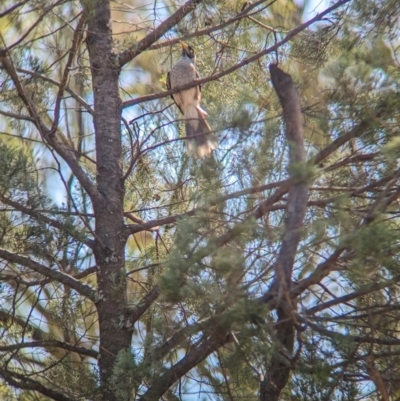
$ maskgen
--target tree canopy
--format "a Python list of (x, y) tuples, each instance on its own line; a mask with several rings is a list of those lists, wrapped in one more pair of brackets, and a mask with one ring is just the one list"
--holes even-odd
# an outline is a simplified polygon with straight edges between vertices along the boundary
[[(400, 400), (399, 284), (400, 280), (400, 141), (400, 2), (393, 0), (341, 0), (316, 6), (314, 1), (166, 0), (160, 2), (93, 0), (4, 0), (0, 8), (0, 398), (7, 400), (93, 400), (97, 401), (214, 400), (305, 400)], [(197, 159), (185, 154), (184, 122), (166, 87), (166, 75), (179, 57), (181, 39), (195, 48), (202, 89), (202, 103), (220, 146), (209, 158)]]

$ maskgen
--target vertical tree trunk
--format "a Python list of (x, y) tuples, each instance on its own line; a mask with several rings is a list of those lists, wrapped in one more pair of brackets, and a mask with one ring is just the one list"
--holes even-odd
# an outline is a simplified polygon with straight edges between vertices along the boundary
[(123, 181), (120, 121), (120, 101), (118, 86), (119, 68), (113, 65), (112, 41), (112, 34), (110, 26), (110, 7), (109, 0), (97, 0), (87, 11), (89, 16), (87, 40), (89, 51), (94, 97), (94, 122), (96, 146), (97, 172), (97, 186), (102, 198), (93, 204), (96, 222), (95, 232), (96, 236), (95, 256), (98, 270), (97, 276), (98, 284), (98, 297), (97, 308), (99, 320), (100, 336), (100, 358), (99, 362), (103, 401), (114, 401), (116, 397), (110, 385), (109, 380), (113, 372), (113, 367), (116, 357), (120, 351), (129, 348), (131, 339), (131, 332), (120, 325), (126, 306), (126, 278), (124, 269), (125, 259), (124, 254), (125, 240), (123, 236), (123, 208), (124, 186)]
[(308, 198), (308, 184), (299, 178), (304, 174), (295, 175), (295, 171), (304, 167), (305, 159), (304, 138), (300, 102), (294, 83), (290, 75), (284, 72), (276, 65), (272, 64), (270, 68), (271, 79), (275, 90), (279, 97), (282, 106), (286, 137), (290, 149), (289, 153), (291, 176), (297, 180), (289, 190), (287, 214), (285, 224), (285, 230), (276, 265), (274, 278), (270, 291), (276, 294), (278, 299), (278, 306), (277, 310), (278, 318), (276, 333), (278, 347), (274, 350), (266, 369), (266, 377), (260, 384), (260, 401), (278, 401), (281, 392), (289, 380), (292, 362), (291, 357), (293, 352), (295, 331), (294, 313), (296, 306), (288, 294), (291, 288), (293, 267), (301, 234)]

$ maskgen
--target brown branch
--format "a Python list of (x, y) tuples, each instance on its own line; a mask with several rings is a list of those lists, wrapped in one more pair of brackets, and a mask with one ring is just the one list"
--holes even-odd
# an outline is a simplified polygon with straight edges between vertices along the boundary
[(158, 297), (160, 294), (160, 290), (158, 286), (159, 285), (155, 285), (143, 298), (134, 308), (127, 311), (125, 320), (127, 327), (133, 329), (133, 326), (148, 309), (151, 305)]
[(151, 361), (149, 358), (149, 365), (153, 362), (158, 362), (169, 352), (175, 347), (179, 345), (186, 340), (187, 340), (193, 335), (197, 333), (201, 330), (209, 329), (211, 325), (215, 323), (213, 318), (210, 318), (204, 321), (199, 321), (195, 323), (187, 325), (178, 331), (173, 334), (170, 338), (160, 345), (153, 348), (151, 355)]
[[(294, 306), (289, 294), (291, 287), (293, 267), (300, 238), (308, 200), (308, 186), (304, 179), (296, 176), (295, 170), (306, 168), (305, 159), (303, 124), (299, 97), (293, 81), (290, 75), (284, 72), (276, 64), (271, 64), (269, 68), (273, 85), (282, 105), (285, 127), (286, 139), (289, 145), (289, 170), (294, 184), (289, 188), (287, 214), (284, 233), (277, 260), (274, 278), (269, 293), (276, 293), (278, 308), (277, 312), (278, 316), (276, 331), (276, 337), (283, 351), (291, 356), (294, 345), (294, 318), (293, 314)], [(266, 368), (266, 377), (260, 382), (260, 401), (278, 401), (281, 392), (288, 382), (291, 369), (290, 361), (282, 356), (281, 349), (277, 349), (272, 354)]]
[[(355, 126), (349, 131), (347, 133), (340, 136), (329, 145), (321, 151), (318, 154), (314, 159), (315, 164), (319, 163), (335, 150), (350, 140), (361, 135), (370, 125), (370, 120), (366, 121), (363, 121), (359, 124)], [(375, 115), (378, 116), (379, 112)]]
[(292, 273), (294, 261), (300, 239), (301, 229), (306, 210), (308, 197), (308, 185), (302, 180), (296, 177), (295, 172), (296, 169), (306, 168), (305, 159), (304, 138), (302, 117), (299, 97), (291, 77), (280, 69), (273, 63), (270, 67), (271, 78), (274, 88), (278, 95), (283, 109), (283, 116), (285, 123), (286, 139), (289, 145), (289, 158), (290, 162), (289, 166), (290, 174), (294, 184), (290, 186), (288, 198), (287, 215), (285, 223), (285, 231), (278, 256), (276, 272), (271, 287), (271, 291), (286, 291), (290, 290)]
[(19, 96), (26, 106), (30, 115), (34, 120), (35, 125), (41, 135), (44, 142), (47, 143), (62, 157), (94, 203), (100, 201), (102, 197), (95, 185), (81, 167), (78, 162), (74, 154), (73, 150), (66, 146), (63, 142), (59, 141), (55, 133), (49, 130), (41, 118), (35, 106), (20, 80), (13, 64), (6, 51), (0, 49), (0, 62), (3, 66), (13, 81)]
[(48, 217), (43, 215), (35, 210), (22, 205), (0, 194), (0, 201), (12, 207), (22, 213), (33, 217), (39, 221), (43, 222), (51, 226), (60, 230), (65, 231), (74, 238), (79, 241), (83, 243), (91, 249), (94, 245), (93, 240), (80, 238), (67, 227), (66, 227), (61, 223)]
[(20, 1), (20, 2), (12, 6), (8, 9), (1, 13), (0, 14), (0, 18), (1, 18), (12, 12), (18, 8), (24, 5), (30, 1), (31, 0), (23, 0), (25, 1)]
[[(349, 164), (354, 163), (372, 160), (376, 158), (377, 156), (381, 155), (381, 151), (376, 151), (378, 152), (374, 152), (366, 154), (358, 154), (347, 157), (344, 159), (326, 168), (325, 171), (331, 171), (341, 167)], [(360, 135), (355, 135), (358, 136)]]
[[(291, 297), (296, 297), (306, 290), (309, 287), (318, 283), (331, 272), (335, 264), (339, 259), (342, 254), (346, 248), (344, 247), (340, 247), (333, 252), (326, 260), (318, 265), (314, 271), (307, 277), (299, 282), (291, 291)], [(268, 297), (267, 293), (264, 297)]]
[(390, 401), (390, 398), (388, 393), (386, 384), (383, 379), (379, 371), (376, 367), (374, 362), (374, 358), (372, 355), (368, 355), (365, 360), (366, 364), (367, 372), (370, 378), (374, 383), (377, 389), (381, 395), (382, 397), (382, 401)]
[(97, 359), (98, 353), (97, 351), (83, 347), (75, 346), (71, 344), (59, 341), (53, 340), (41, 340), (43, 341), (25, 342), (16, 344), (6, 345), (0, 345), (0, 351), (6, 352), (11, 351), (19, 350), (25, 348), (36, 348), (40, 347), (45, 348), (59, 348)]
[(68, 53), (68, 58), (64, 70), (62, 78), (60, 83), (58, 92), (56, 98), (53, 123), (50, 132), (56, 132), (59, 122), (60, 112), (60, 108), (61, 102), (67, 82), (69, 77), (71, 66), (76, 55), (77, 49), (82, 39), (83, 35), (83, 28), (86, 22), (87, 17), (86, 12), (82, 12), (82, 14), (75, 29), (72, 42), (72, 45)]
[(6, 50), (8, 51), (20, 44), (37, 26), (51, 10), (64, 2), (64, 0), (58, 0), (56, 3), (52, 4), (45, 8), (43, 12), (39, 17), (25, 33), (15, 42), (12, 45), (8, 46)]
[[(208, 211), (211, 206), (214, 206), (226, 201), (234, 198), (267, 190), (281, 186), (283, 187), (279, 193), (285, 189), (287, 190), (287, 186), (288, 180), (283, 180), (277, 182), (253, 187), (239, 191), (219, 197), (210, 201), (207, 206), (199, 207), (191, 210), (187, 212), (159, 219), (132, 225), (126, 225), (126, 235), (128, 236), (138, 232), (150, 230), (163, 225), (174, 223), (180, 219), (193, 216), (199, 212)], [(259, 205), (259, 210), (257, 210), (252, 217), (259, 218), (266, 213), (268, 208), (276, 201), (272, 200), (268, 200)], [(279, 195), (275, 195), (274, 199)]]
[(88, 268), (81, 272), (77, 273), (72, 276), (75, 279), (80, 280), (88, 276), (88, 275), (96, 273), (98, 271), (97, 266), (92, 266)]
[[(272, 205), (283, 197), (288, 191), (294, 180), (290, 179), (289, 179), (250, 188), (228, 194), (210, 201), (207, 207), (199, 207), (184, 213), (159, 219), (132, 225), (126, 225), (126, 236), (140, 232), (150, 230), (157, 227), (173, 223), (182, 218), (193, 216), (198, 212), (209, 210), (209, 207), (216, 205), (230, 199), (279, 187), (275, 193), (268, 199), (260, 204), (250, 217), (258, 219), (265, 215), (269, 211), (286, 208), (288, 206), (282, 206), (276, 207)], [(362, 122), (346, 133), (342, 135), (322, 150), (313, 158), (306, 163), (310, 164), (317, 164), (324, 160), (331, 154), (348, 141), (361, 135), (369, 126), (367, 122)], [(370, 186), (358, 189), (354, 192), (354, 196), (359, 193), (369, 190)], [(376, 156), (375, 152), (373, 154), (364, 156), (363, 160), (369, 160)], [(390, 178), (385, 178), (373, 185), (377, 186), (380, 182), (385, 183)], [(308, 203), (311, 205), (319, 205), (316, 201)], [(333, 199), (328, 202), (335, 201)]]
[(15, 254), (3, 249), (0, 249), (0, 257), (12, 263), (16, 263), (24, 266), (36, 272), (61, 283), (68, 286), (76, 291), (81, 295), (86, 297), (95, 303), (96, 300), (95, 291), (87, 285), (83, 284), (71, 276), (61, 272), (52, 269), (36, 262), (29, 258)]
[[(12, 280), (19, 284), (27, 287), (36, 286), (42, 286), (50, 283), (54, 281), (56, 281), (55, 280), (51, 278), (47, 278), (39, 280), (29, 281), (22, 280), (19, 276), (23, 274), (16, 275), (16, 274), (13, 275), (9, 274), (11, 275), (6, 275), (0, 276), (0, 277), (3, 281), (7, 281)], [(98, 271), (97, 266), (93, 266), (88, 268), (83, 271), (71, 276), (73, 278), (77, 280), (80, 280), (88, 276), (88, 275), (96, 273)]]
[[(16, 68), (17, 71), (22, 73), (31, 75), (33, 77), (38, 78), (46, 82), (48, 82), (60, 88), (61, 84), (61, 83), (37, 72), (29, 70), (22, 68)], [(94, 112), (90, 105), (81, 97), (77, 94), (67, 85), (63, 89), (70, 94), (74, 100), (75, 100), (84, 107), (86, 111), (92, 115), (93, 115)], [(32, 121), (34, 121), (33, 118)]]
[[(149, 46), (147, 50), (154, 50), (163, 48), (168, 46), (172, 46), (179, 43), (179, 41), (183, 41), (205, 35), (209, 35), (209, 34), (222, 29), (244, 18), (249, 18), (248, 14), (251, 10), (265, 2), (267, 0), (260, 0), (254, 3), (248, 2), (249, 3), (244, 3), (246, 6), (240, 13), (226, 21), (218, 25), (217, 25), (190, 33), (179, 38), (172, 39), (150, 46)], [(262, 8), (264, 9), (267, 8), (278, 0), (273, 0)]]
[(32, 117), (25, 115), (14, 113), (6, 111), (0, 110), (0, 114), (5, 116), (8, 117), (20, 120), (31, 121), (29, 122), (34, 122), (34, 120)]
[(388, 280), (363, 286), (358, 290), (340, 297), (333, 299), (306, 310), (304, 313), (307, 315), (311, 315), (317, 312), (331, 307), (339, 304), (344, 303), (367, 294), (374, 292), (379, 291), (385, 288), (389, 288), (399, 283), (400, 279), (400, 276), (396, 276), (394, 279)]
[(121, 53), (117, 56), (120, 68), (121, 68), (126, 64), (137, 56), (151, 45), (166, 33), (170, 29), (174, 26), (180, 21), (188, 14), (196, 8), (196, 6), (202, 2), (202, 0), (189, 0), (173, 14), (165, 20), (155, 29), (136, 44), (130, 48)]
[(160, 399), (165, 392), (169, 389), (172, 384), (187, 373), (219, 348), (230, 341), (231, 341), (231, 337), (225, 334), (217, 334), (212, 336), (208, 339), (203, 341), (199, 341), (199, 345), (191, 349), (184, 358), (183, 358), (164, 373), (153, 381), (150, 387), (147, 391), (138, 401), (151, 401)]
[(75, 401), (75, 400), (45, 386), (38, 381), (32, 379), (25, 375), (19, 374), (15, 372), (12, 372), (4, 368), (0, 368), (0, 375), (6, 382), (14, 387), (25, 390), (29, 390), (36, 391), (56, 401)]
[(343, 5), (349, 2), (351, 0), (340, 0), (324, 11), (318, 14), (313, 18), (306, 22), (289, 31), (285, 38), (278, 42), (274, 45), (250, 57), (249, 57), (229, 68), (211, 76), (198, 80), (194, 83), (183, 85), (172, 90), (143, 96), (141, 97), (123, 102), (121, 107), (124, 108), (132, 106), (141, 103), (170, 96), (171, 94), (216, 80), (222, 77), (230, 74), (246, 65), (251, 63), (266, 55), (277, 51), (280, 47), (288, 42), (299, 33), (317, 21), (321, 20), (326, 15)]
[[(388, 192), (398, 180), (400, 176), (400, 168), (392, 174), (380, 180), (361, 189), (363, 192), (380, 184), (387, 183), (379, 198), (370, 206), (358, 228), (359, 229), (373, 222), (393, 201), (397, 200), (400, 195), (400, 187), (389, 197), (385, 196)], [(335, 264), (339, 259), (342, 254), (348, 247), (347, 245), (340, 245), (330, 257), (320, 264), (317, 267), (309, 276), (299, 282), (291, 292), (291, 297), (295, 297), (299, 295), (312, 285), (317, 284), (333, 270)], [(352, 255), (348, 253), (348, 254), (342, 257), (343, 260), (347, 260)], [(267, 293), (264, 297), (265, 301), (270, 301), (270, 298)]]
[(400, 345), (400, 339), (396, 338), (377, 338), (369, 336), (354, 336), (333, 331), (327, 329), (321, 326), (311, 322), (302, 316), (300, 315), (296, 315), (296, 319), (303, 324), (307, 326), (313, 330), (325, 336), (336, 340), (339, 338), (341, 338), (347, 342), (352, 341), (356, 343), (376, 344), (383, 345)]
[(288, 291), (290, 288), (291, 279), (294, 261), (300, 239), (301, 231), (306, 210), (308, 197), (308, 184), (303, 180), (296, 177), (294, 170), (302, 169), (306, 168), (305, 159), (304, 138), (302, 117), (299, 97), (291, 77), (280, 69), (274, 64), (270, 65), (271, 78), (274, 88), (278, 95), (283, 109), (283, 116), (285, 123), (286, 139), (289, 145), (289, 158), (290, 162), (289, 166), (290, 174), (294, 181), (300, 181), (290, 187), (288, 197), (287, 217), (285, 223), (285, 231), (283, 240), (280, 249), (277, 262), (277, 271), (272, 284), (271, 289), (277, 291), (283, 284)]

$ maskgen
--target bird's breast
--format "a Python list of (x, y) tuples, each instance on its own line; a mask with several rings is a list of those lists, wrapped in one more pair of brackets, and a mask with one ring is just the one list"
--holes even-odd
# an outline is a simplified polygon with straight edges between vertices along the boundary
[(182, 62), (178, 61), (175, 65), (170, 72), (170, 77), (171, 87), (173, 88), (178, 86), (182, 86), (193, 82), (196, 78), (196, 70), (194, 64), (190, 62)]

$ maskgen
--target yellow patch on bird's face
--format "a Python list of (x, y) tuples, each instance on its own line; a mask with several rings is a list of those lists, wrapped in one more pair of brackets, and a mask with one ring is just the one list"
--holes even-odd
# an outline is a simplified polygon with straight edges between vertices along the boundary
[(188, 49), (188, 51), (193, 58), (194, 55), (194, 50), (189, 44)]

